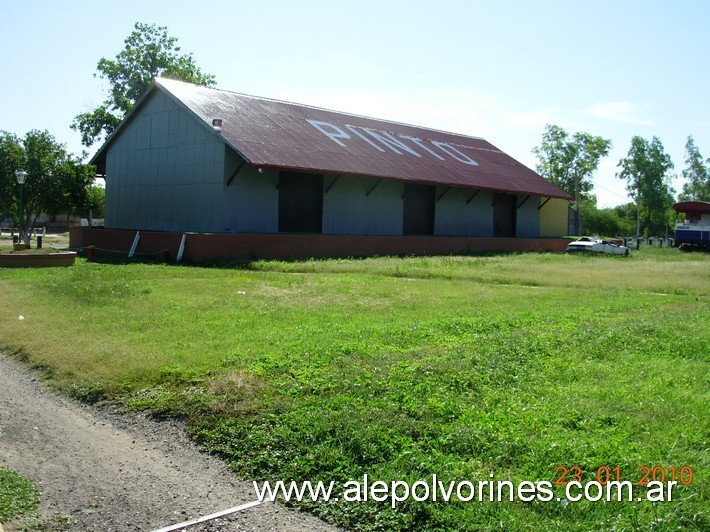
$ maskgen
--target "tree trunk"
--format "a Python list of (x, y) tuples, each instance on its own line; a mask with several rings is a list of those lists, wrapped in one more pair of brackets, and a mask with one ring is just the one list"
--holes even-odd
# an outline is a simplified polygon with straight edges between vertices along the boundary
[(31, 216), (28, 212), (28, 214), (23, 222), (24, 227), (23, 230), (23, 240), (25, 244), (29, 247), (30, 245), (31, 235), (31, 231), (30, 218)]

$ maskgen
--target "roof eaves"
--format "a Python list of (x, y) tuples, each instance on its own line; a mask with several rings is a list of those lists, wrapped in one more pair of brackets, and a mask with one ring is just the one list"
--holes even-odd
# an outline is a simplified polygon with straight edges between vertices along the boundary
[(675, 203), (672, 207), (677, 213), (683, 212), (687, 214), (688, 212), (705, 214), (710, 213), (710, 202), (701, 201), (697, 200), (692, 200), (690, 201), (684, 201)]
[(497, 193), (507, 193), (517, 195), (528, 195), (534, 197), (561, 199), (569, 201), (572, 200), (572, 196), (560, 189), (561, 194), (555, 194), (539, 192), (539, 193), (520, 190), (515, 190), (503, 187), (489, 187), (489, 186), (453, 184), (434, 181), (414, 180), (407, 180), (397, 176), (390, 176), (375, 174), (371, 175), (367, 174), (343, 171), (332, 169), (304, 168), (293, 166), (268, 164), (257, 163), (258, 168), (286, 171), (291, 171), (312, 174), (324, 174), (361, 177), (406, 183), (417, 183), (421, 184), (465, 189), (470, 190), (484, 190)]

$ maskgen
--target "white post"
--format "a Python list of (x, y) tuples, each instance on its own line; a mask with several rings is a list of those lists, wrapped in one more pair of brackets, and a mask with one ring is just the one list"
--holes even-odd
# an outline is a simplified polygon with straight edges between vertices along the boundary
[(186, 240), (186, 234), (183, 234), (181, 240), (179, 248), (176, 259), (177, 262), (181, 262), (183, 254)]
[(140, 233), (141, 232), (137, 231), (132, 245), (128, 255), (129, 258), (133, 257), (134, 254), (140, 239)]

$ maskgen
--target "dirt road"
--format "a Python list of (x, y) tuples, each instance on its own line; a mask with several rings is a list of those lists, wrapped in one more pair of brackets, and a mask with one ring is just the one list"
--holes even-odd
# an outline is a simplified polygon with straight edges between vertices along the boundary
[[(251, 483), (236, 480), (223, 463), (201, 453), (187, 438), (179, 425), (168, 422), (156, 422), (139, 415), (122, 415), (77, 404), (52, 393), (24, 366), (0, 354), (0, 465), (14, 469), (38, 484), (41, 490), (40, 518), (44, 521), (68, 521), (70, 531), (151, 530), (234, 507), (255, 500)], [(266, 503), (231, 517), (186, 529), (190, 532), (197, 530), (243, 530), (322, 531), (335, 529), (312, 517), (272, 503)], [(11, 524), (4, 524), (6, 532), (13, 530)]]

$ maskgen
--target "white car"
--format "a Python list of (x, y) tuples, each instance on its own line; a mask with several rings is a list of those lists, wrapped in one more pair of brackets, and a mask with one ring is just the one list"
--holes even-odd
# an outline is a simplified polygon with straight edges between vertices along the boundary
[(582, 237), (577, 240), (568, 244), (567, 249), (568, 252), (576, 252), (603, 253), (617, 255), (629, 255), (629, 248), (609, 242), (605, 240), (599, 240), (592, 237)]

